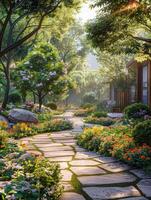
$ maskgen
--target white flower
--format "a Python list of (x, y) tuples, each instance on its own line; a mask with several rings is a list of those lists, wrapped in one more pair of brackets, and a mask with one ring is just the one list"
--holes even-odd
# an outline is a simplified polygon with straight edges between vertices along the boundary
[(51, 77), (56, 76), (57, 72), (56, 74), (56, 71), (52, 72), (49, 73), (49, 74)]

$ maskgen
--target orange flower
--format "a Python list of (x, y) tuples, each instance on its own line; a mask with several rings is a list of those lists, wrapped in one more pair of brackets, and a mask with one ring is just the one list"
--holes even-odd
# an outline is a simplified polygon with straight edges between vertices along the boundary
[(143, 155), (142, 155), (139, 157), (143, 160), (145, 160), (147, 158)]
[(131, 159), (132, 158), (128, 157), (127, 160), (130, 161)]

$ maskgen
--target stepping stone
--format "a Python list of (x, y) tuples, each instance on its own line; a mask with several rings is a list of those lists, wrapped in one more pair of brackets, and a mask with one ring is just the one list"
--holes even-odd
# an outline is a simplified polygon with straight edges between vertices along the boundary
[(115, 162), (113, 163), (109, 163), (100, 165), (100, 167), (106, 170), (112, 172), (116, 172), (114, 173), (118, 172), (121, 172), (126, 171), (130, 169), (130, 166), (127, 165), (123, 163), (119, 162)]
[(89, 187), (83, 188), (83, 190), (88, 196), (94, 200), (107, 200), (121, 198), (125, 197), (140, 196), (140, 192), (134, 187), (132, 186), (128, 187)]
[(133, 175), (126, 173), (115, 173), (117, 174), (112, 174), (92, 176), (86, 176), (78, 177), (79, 182), (83, 185), (85, 186), (100, 185), (106, 185), (121, 184), (132, 183), (136, 181), (136, 179)]
[(73, 186), (69, 183), (65, 182), (63, 182), (61, 183), (64, 188), (64, 192), (74, 191), (74, 190)]
[(78, 152), (86, 152), (86, 149), (76, 146), (75, 147), (75, 151)]
[(40, 150), (45, 152), (49, 152), (53, 151), (53, 152), (57, 150), (58, 151), (71, 151), (74, 149), (72, 147), (68, 146), (60, 146), (56, 147), (46, 147), (40, 148)]
[(106, 164), (104, 163), (109, 163), (116, 162), (118, 161), (114, 158), (110, 157), (105, 157), (101, 156), (101, 157), (95, 159), (96, 161)]
[(49, 142), (49, 140), (45, 141), (39, 141), (41, 140), (37, 141), (38, 140), (34, 141), (32, 139), (32, 143), (36, 144), (34, 145), (39, 144), (52, 144), (52, 143), (51, 139)]
[(73, 156), (75, 153), (72, 151), (56, 151), (54, 152), (45, 152), (44, 155), (46, 158), (61, 157), (62, 156)]
[(67, 182), (71, 181), (72, 175), (71, 171), (67, 170), (61, 170), (62, 180), (62, 181)]
[(98, 162), (91, 160), (74, 160), (70, 162), (70, 165), (75, 166), (95, 166), (99, 164)]
[(76, 143), (76, 140), (56, 140), (56, 142), (61, 143), (65, 143), (63, 144), (68, 143), (66, 144), (72, 143)]
[(90, 175), (105, 174), (106, 172), (98, 167), (71, 167), (71, 170), (78, 176)]
[(50, 143), (48, 144), (34, 144), (39, 148), (52, 147), (56, 147), (56, 148), (64, 145), (60, 144), (61, 143)]
[(67, 192), (63, 193), (63, 194), (60, 200), (86, 200), (83, 196), (77, 193), (70, 192)]
[(72, 156), (67, 156), (63, 157), (58, 157), (52, 158), (48, 158), (50, 162), (68, 162), (72, 160)]
[(147, 200), (145, 197), (141, 196), (142, 197), (138, 197), (126, 198), (123, 199), (123, 198), (119, 200)]
[(75, 159), (80, 159), (78, 160), (83, 159), (89, 159), (97, 157), (98, 157), (100, 156), (95, 153), (91, 152), (84, 152), (82, 153), (78, 152), (77, 154), (76, 152)]
[(59, 165), (60, 165), (60, 169), (67, 169), (68, 167), (68, 166), (67, 162), (60, 162)]
[(151, 179), (144, 179), (140, 181), (137, 185), (137, 186), (146, 197), (151, 197)]
[(151, 179), (151, 174), (144, 173), (146, 172), (144, 171), (139, 169), (135, 169), (130, 171), (131, 172), (139, 178), (144, 179)]

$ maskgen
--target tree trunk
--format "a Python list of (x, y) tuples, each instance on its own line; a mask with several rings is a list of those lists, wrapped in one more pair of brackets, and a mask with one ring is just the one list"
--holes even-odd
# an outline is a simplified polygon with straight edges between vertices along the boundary
[(4, 97), (2, 105), (2, 109), (6, 109), (6, 107), (8, 103), (9, 99), (10, 85), (10, 69), (9, 71), (10, 67), (10, 63), (11, 63), (9, 58), (8, 57), (7, 64), (5, 72), (6, 84)]
[(42, 103), (42, 99), (41, 95), (38, 96), (39, 106), (39, 112), (41, 112)]
[(36, 103), (36, 96), (33, 92), (33, 101), (35, 105)]

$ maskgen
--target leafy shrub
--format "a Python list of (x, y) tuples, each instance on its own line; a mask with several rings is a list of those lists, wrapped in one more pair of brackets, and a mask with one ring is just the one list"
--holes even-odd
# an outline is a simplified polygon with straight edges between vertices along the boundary
[(46, 106), (53, 110), (57, 110), (57, 105), (55, 103), (51, 102), (52, 103), (48, 103)]
[(104, 117), (99, 118), (91, 116), (89, 116), (83, 120), (87, 123), (98, 124), (104, 126), (109, 126), (113, 125), (116, 121), (116, 119), (106, 118), (102, 118)]
[(55, 119), (53, 120), (48, 123), (46, 128), (48, 129), (46, 130), (53, 131), (60, 131), (65, 130), (72, 129), (72, 123), (70, 121), (62, 119)]
[(22, 99), (20, 93), (17, 91), (12, 92), (9, 96), (9, 102), (14, 104), (19, 103), (21, 103)]
[(130, 148), (124, 155), (124, 157), (123, 155), (125, 161), (130, 164), (138, 167), (145, 167), (150, 166), (151, 162), (151, 147), (145, 144), (139, 147), (138, 146), (133, 148)]
[(95, 106), (93, 105), (95, 104), (87, 103), (86, 104), (82, 104), (81, 107), (81, 108), (85, 109), (89, 109)]
[(100, 111), (92, 113), (92, 117), (97, 117), (98, 118), (103, 117), (107, 117), (107, 113), (105, 112), (101, 112)]
[(137, 103), (130, 105), (126, 107), (124, 111), (126, 118), (130, 119), (129, 120), (133, 119), (134, 120), (140, 119), (144, 119), (145, 115), (150, 115), (151, 113), (151, 112), (148, 106), (144, 104), (140, 103)]
[(94, 113), (94, 108), (93, 107), (91, 108), (87, 108), (85, 109), (81, 108), (77, 110), (74, 114), (75, 116), (80, 117), (87, 117), (89, 114), (90, 116), (93, 111)]
[(12, 137), (16, 139), (22, 138), (23, 137), (32, 136), (36, 134), (37, 134), (36, 130), (31, 127), (29, 127), (29, 125), (25, 123), (17, 123), (17, 124), (13, 126), (12, 131), (11, 137)]
[(59, 183), (61, 178), (60, 175), (60, 170), (59, 165), (50, 163), (49, 161), (43, 158), (38, 158), (34, 159), (25, 161), (22, 165), (22, 167), (19, 171), (14, 174), (14, 178), (11, 182), (11, 183), (6, 186), (4, 190), (7, 197), (7, 198), (11, 198), (13, 197), (17, 200), (21, 199), (26, 200), (26, 199), (30, 200), (35, 199), (35, 200), (50, 199), (55, 200), (59, 199), (60, 196), (62, 192), (62, 188)]
[(83, 99), (83, 103), (88, 103), (92, 104), (96, 102), (95, 94), (93, 93), (88, 93), (84, 95)]
[(83, 131), (83, 133), (78, 136), (78, 144), (83, 147), (93, 151), (95, 151), (101, 154), (103, 154), (107, 156), (111, 156), (115, 157), (132, 165), (138, 167), (144, 167), (146, 168), (151, 167), (151, 146), (150, 146), (146, 144), (141, 145), (141, 146), (136, 144), (133, 137), (131, 128), (124, 126), (120, 126), (122, 127), (114, 127), (110, 128), (106, 127), (98, 127), (88, 128)]
[(133, 135), (134, 139), (137, 144), (141, 145), (145, 143), (149, 145), (151, 145), (151, 120), (146, 120), (148, 121), (141, 122), (135, 126), (135, 127), (133, 131)]
[(46, 112), (48, 113), (40, 113), (36, 116), (38, 116), (38, 121), (41, 122), (50, 121), (52, 118), (52, 113), (50, 112)]
[(8, 139), (8, 133), (6, 131), (2, 130), (0, 130), (0, 149), (5, 147), (7, 143)]

